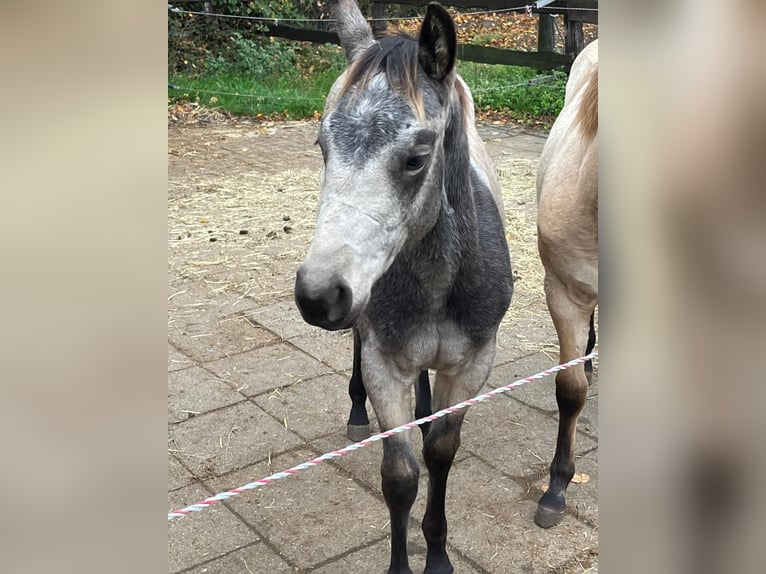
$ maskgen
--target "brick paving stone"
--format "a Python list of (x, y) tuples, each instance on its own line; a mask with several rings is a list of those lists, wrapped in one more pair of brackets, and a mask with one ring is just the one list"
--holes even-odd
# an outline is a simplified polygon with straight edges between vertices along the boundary
[(195, 481), (194, 477), (189, 473), (173, 455), (169, 454), (168, 457), (168, 491), (176, 490), (190, 484)]
[(206, 364), (205, 368), (213, 372), (222, 379), (228, 382), (245, 395), (251, 396), (282, 387), (288, 386), (302, 380), (308, 379), (330, 372), (330, 369), (302, 352), (285, 343), (279, 343)]
[(169, 338), (172, 344), (188, 356), (201, 363), (208, 362), (263, 346), (278, 340), (274, 334), (263, 328), (253, 324), (244, 317), (236, 315), (226, 317), (212, 316), (202, 310), (189, 315), (175, 318), (169, 329)]
[(324, 363), (339, 371), (351, 370), (353, 363), (353, 337), (351, 331), (331, 332), (316, 329), (308, 333), (291, 338), (290, 342)]
[(168, 307), (172, 316), (174, 311), (194, 310), (207, 312), (210, 316), (224, 317), (244, 313), (254, 306), (253, 301), (244, 296), (239, 292), (231, 288), (231, 282), (220, 280), (213, 279), (209, 280), (194, 280), (172, 281), (169, 287), (169, 296)]
[(296, 571), (280, 557), (272, 551), (262, 542), (258, 542), (246, 546), (188, 571), (188, 574), (287, 574)]
[(472, 559), (488, 572), (500, 574), (521, 572), (546, 573), (567, 562), (573, 553), (585, 552), (589, 548), (597, 548), (597, 532), (568, 516), (556, 528), (544, 530), (536, 526), (533, 521), (536, 504), (528, 500), (524, 500), (525, 490), (510, 479), (500, 479), (487, 465), (476, 459), (467, 459), (451, 472), (447, 503), (447, 516), (450, 526), (448, 538), (451, 545)]
[(299, 312), (294, 301), (291, 299), (256, 308), (249, 312), (248, 316), (253, 320), (276, 334), (284, 340), (290, 339), (296, 336), (302, 335), (313, 331), (315, 328), (304, 321)]
[[(339, 466), (347, 473), (351, 474), (356, 480), (371, 490), (382, 496), (380, 485), (381, 478), (380, 471), (383, 450), (382, 442), (378, 441), (368, 446), (333, 460), (332, 464)], [(323, 453), (347, 446), (351, 442), (346, 436), (346, 423), (345, 418), (339, 421), (338, 429), (332, 434), (318, 438), (311, 443), (315, 448)]]
[(497, 347), (494, 365), (499, 366), (536, 352), (543, 348), (554, 348), (557, 342), (551, 326), (537, 316), (523, 317), (514, 322), (504, 321), (499, 327), (497, 337)]
[(228, 384), (201, 367), (192, 367), (187, 369), (172, 372), (168, 374), (168, 421), (172, 423), (184, 421), (196, 415), (228, 405), (243, 401), (244, 397)]
[(184, 369), (194, 365), (194, 362), (189, 358), (169, 344), (167, 353), (168, 353), (167, 359), (168, 363), (168, 372)]
[(217, 476), (230, 470), (243, 467), (255, 461), (266, 459), (273, 454), (283, 452), (301, 444), (301, 439), (294, 434), (285, 430), (283, 426), (254, 404), (246, 401), (205, 415), (198, 416), (171, 427), (172, 442), (171, 447), (178, 451), (173, 453), (198, 477)]
[(345, 422), (350, 406), (348, 395), (348, 380), (336, 375), (325, 375), (307, 381), (303, 381), (282, 389), (275, 390), (271, 393), (262, 395), (255, 399), (256, 403), (279, 420), (285, 421), (288, 428), (307, 440), (311, 440), (335, 429), (345, 428)]
[[(462, 446), (494, 466), (499, 470), (512, 476), (525, 476), (533, 469), (548, 468), (554, 452), (557, 432), (557, 421), (553, 418), (533, 410), (510, 397), (501, 396), (471, 407), (467, 415), (463, 430)], [(581, 434), (577, 440), (576, 453), (581, 453), (596, 446), (595, 442)]]
[[(519, 379), (532, 375), (557, 364), (559, 358), (552, 359), (544, 353), (535, 353), (535, 354), (523, 357), (501, 366), (494, 368), (486, 384), (486, 388), (495, 388), (509, 384)], [(558, 412), (555, 396), (555, 375), (550, 375), (544, 378), (530, 382), (509, 392), (507, 396), (512, 396), (523, 403), (549, 413), (554, 414)]]
[[(221, 505), (216, 505), (202, 512), (175, 519), (169, 523), (168, 533), (169, 571), (173, 573), (194, 566), (200, 562), (209, 560), (257, 540), (257, 536), (229, 510)], [(198, 484), (194, 484), (168, 494), (169, 509), (176, 509), (206, 498), (211, 495)]]
[[(380, 538), (389, 516), (384, 503), (363, 489), (350, 478), (331, 466), (323, 464), (230, 500), (231, 507), (249, 523), (284, 557), (301, 568), (307, 568), (337, 556), (349, 550)], [(252, 465), (208, 484), (217, 491), (257, 480), (279, 470), (283, 470), (316, 456), (311, 451), (301, 449), (272, 459), (270, 465), (265, 462)]]

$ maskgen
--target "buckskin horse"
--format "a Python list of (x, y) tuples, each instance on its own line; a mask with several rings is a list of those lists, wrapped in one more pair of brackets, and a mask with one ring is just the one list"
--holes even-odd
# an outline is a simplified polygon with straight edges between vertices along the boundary
[[(537, 179), (538, 203), (538, 248), (545, 271), (544, 284), (547, 304), (558, 335), (561, 364), (590, 353), (595, 345), (594, 315), (598, 291), (598, 39), (588, 45), (573, 62), (565, 93), (565, 103), (548, 136), (539, 161)], [(585, 403), (592, 363), (584, 364), (556, 373), (556, 397), (559, 410), (559, 425), (556, 450), (550, 468), (550, 485), (538, 503), (535, 521), (542, 528), (549, 528), (561, 522), (565, 512), (565, 492), (575, 472), (574, 455), (575, 434), (577, 419)]]

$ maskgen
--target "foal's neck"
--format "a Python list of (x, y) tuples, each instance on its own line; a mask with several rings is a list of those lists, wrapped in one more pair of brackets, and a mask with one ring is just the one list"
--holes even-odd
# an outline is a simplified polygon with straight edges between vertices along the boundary
[(434, 226), (414, 251), (412, 261), (422, 268), (427, 268), (432, 281), (435, 274), (440, 276), (436, 284), (453, 283), (459, 268), (474, 264), (466, 259), (474, 256), (478, 247), (477, 217), (471, 182), (471, 165), (468, 141), (464, 127), (463, 111), (457, 102), (453, 102), (448, 110), (443, 140), (443, 157), (441, 185), (432, 191), (442, 196), (440, 213)]

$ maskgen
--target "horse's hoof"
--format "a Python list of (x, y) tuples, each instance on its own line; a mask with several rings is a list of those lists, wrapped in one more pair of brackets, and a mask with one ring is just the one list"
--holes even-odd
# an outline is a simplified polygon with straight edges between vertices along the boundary
[(357, 442), (365, 439), (370, 436), (370, 425), (355, 425), (347, 424), (347, 436), (351, 441)]
[(565, 509), (553, 509), (539, 504), (534, 519), (535, 524), (542, 528), (548, 529), (560, 523), (564, 517), (565, 513)]
[(427, 565), (424, 571), (424, 574), (453, 574), (454, 570), (450, 562), (448, 560), (445, 565), (444, 563), (437, 565)]

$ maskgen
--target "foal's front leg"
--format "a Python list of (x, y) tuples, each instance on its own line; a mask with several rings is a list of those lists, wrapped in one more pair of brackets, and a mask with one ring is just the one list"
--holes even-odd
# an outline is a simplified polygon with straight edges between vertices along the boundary
[[(411, 508), (417, 495), (419, 474), (419, 466), (411, 447), (411, 429), (402, 433), (396, 434), (383, 441), (383, 459), (381, 467), (382, 489), (390, 515), (391, 543), (391, 558), (388, 574), (411, 574), (407, 551), (407, 530)], [(405, 374), (371, 348), (362, 346), (362, 369), (369, 399), (375, 411), (382, 432), (409, 422), (411, 417), (410, 404), (411, 392), (417, 373)]]
[[(435, 420), (424, 440), (423, 453), (424, 459), (429, 472), (429, 486), (427, 506), (422, 525), (423, 531), (427, 544), (426, 574), (451, 574), (453, 569), (446, 551), (447, 525), (445, 510), (447, 479), (460, 443), (460, 433), (466, 409), (455, 412)], [(448, 375), (437, 373), (434, 390), (434, 410), (437, 411), (472, 397), (477, 393), (490, 374), (495, 352), (494, 340), (483, 348), (456, 374)]]

